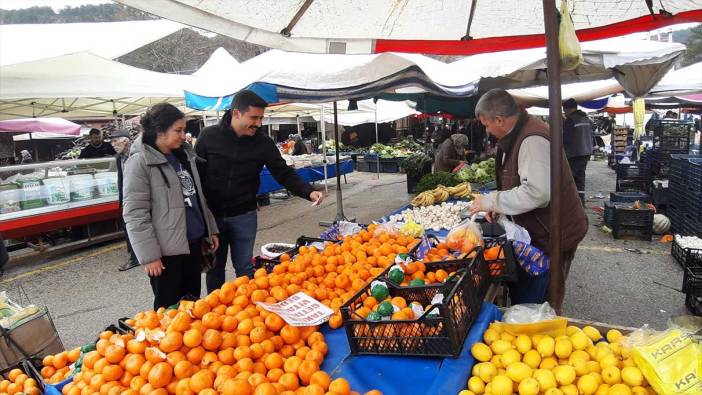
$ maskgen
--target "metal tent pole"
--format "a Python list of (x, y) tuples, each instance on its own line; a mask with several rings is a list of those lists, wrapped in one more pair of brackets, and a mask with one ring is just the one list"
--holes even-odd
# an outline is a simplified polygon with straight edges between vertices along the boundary
[(301, 128), (299, 116), (299, 115), (300, 114), (296, 115), (296, 120), (297, 134), (301, 136), (301, 132), (300, 128)]
[[(375, 122), (374, 120), (375, 126), (375, 136), (376, 144), (380, 143), (379, 142), (378, 135), (378, 119), (377, 108), (377, 104), (376, 102), (375, 113), (374, 111), (375, 118)], [(376, 169), (377, 177), (378, 181), (380, 178), (379, 173), (380, 175), (379, 166), (380, 168), (379, 161), (379, 155), (376, 155)]]
[[(339, 142), (338, 119), (337, 101), (333, 101), (334, 119), (335, 148), (335, 161), (336, 183), (337, 188), (336, 193), (337, 213), (334, 222), (343, 221), (354, 221), (356, 218), (346, 218), (344, 214), (343, 209), (341, 178), (339, 162)], [(325, 226), (331, 226), (332, 223), (328, 221), (320, 221), (320, 225)]]
[(321, 126), (320, 124), (322, 147), (323, 163), (324, 181), (325, 193), (328, 193), (328, 171), (327, 166), (328, 166), (326, 146), (326, 138), (325, 119), (324, 104), (320, 104), (320, 116), (321, 122), (320, 120)]
[(560, 213), (561, 213), (562, 170), (561, 166), (562, 160), (562, 138), (560, 66), (559, 44), (558, 40), (559, 30), (555, 0), (543, 0), (543, 5), (547, 51), (547, 69), (549, 100), (549, 125), (551, 134), (550, 149), (550, 172), (551, 190), (550, 213), (550, 274), (548, 291), (549, 295), (549, 301), (559, 315), (561, 311), (562, 299), (554, 299), (555, 295), (564, 295), (565, 277), (562, 273), (561, 250), (561, 242), (562, 234)]

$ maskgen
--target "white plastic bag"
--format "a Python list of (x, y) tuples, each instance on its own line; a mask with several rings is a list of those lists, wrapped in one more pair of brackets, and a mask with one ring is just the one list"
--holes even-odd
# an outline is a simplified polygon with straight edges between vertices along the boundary
[(541, 304), (520, 304), (512, 306), (505, 311), (503, 318), (503, 322), (508, 323), (520, 324), (521, 323), (533, 323), (541, 321), (553, 319), (557, 317), (555, 310), (551, 307), (549, 303), (547, 302)]
[(497, 222), (505, 229), (506, 236), (508, 240), (514, 240), (523, 242), (526, 244), (531, 244), (531, 239), (528, 231), (523, 227), (511, 221), (505, 216), (500, 215)]

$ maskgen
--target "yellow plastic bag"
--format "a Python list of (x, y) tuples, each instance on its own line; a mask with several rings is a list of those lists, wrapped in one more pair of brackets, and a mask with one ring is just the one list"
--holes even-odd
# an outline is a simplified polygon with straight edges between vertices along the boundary
[(676, 329), (671, 329), (644, 340), (633, 348), (633, 357), (636, 364), (642, 372), (648, 382), (658, 394), (702, 394), (701, 370), (702, 356), (699, 345), (695, 342), (689, 333)]
[(550, 319), (532, 323), (513, 323), (495, 322), (493, 325), (500, 328), (501, 330), (514, 336), (524, 334), (529, 336), (533, 336), (537, 334), (546, 335), (554, 337), (566, 335), (567, 319), (563, 317), (558, 317), (554, 319)]
[(575, 29), (568, 7), (568, 0), (562, 0), (560, 10), (561, 17), (559, 29), (559, 50), (561, 62), (561, 69), (564, 71), (568, 71), (576, 69), (583, 61), (583, 59), (580, 44), (576, 34)]

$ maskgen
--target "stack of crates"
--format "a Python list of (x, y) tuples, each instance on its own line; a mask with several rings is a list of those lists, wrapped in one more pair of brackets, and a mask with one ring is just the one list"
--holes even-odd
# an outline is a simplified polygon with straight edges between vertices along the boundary
[(682, 290), (686, 295), (685, 303), (688, 310), (693, 314), (698, 316), (702, 315), (702, 249), (682, 248), (677, 244), (677, 239), (673, 243), (673, 253), (677, 249), (678, 253), (673, 255), (683, 267), (684, 273)]
[(627, 144), (627, 138), (630, 136), (627, 128), (623, 126), (616, 126), (612, 129), (611, 136), (611, 153), (608, 158), (608, 163), (609, 167), (614, 169), (617, 163), (622, 157), (625, 151)]
[(702, 155), (671, 154), (671, 171), (669, 183), (670, 193), (669, 206), (667, 212), (672, 224), (673, 231), (682, 235), (702, 237)]
[(616, 192), (640, 192), (647, 193), (651, 182), (650, 168), (645, 163), (638, 162), (634, 163), (618, 163), (616, 166)]
[(655, 178), (662, 179), (666, 179), (670, 174), (671, 155), (676, 154), (687, 154), (689, 152), (694, 126), (692, 122), (670, 119), (652, 120), (650, 127), (653, 133), (653, 148), (648, 156), (652, 173)]

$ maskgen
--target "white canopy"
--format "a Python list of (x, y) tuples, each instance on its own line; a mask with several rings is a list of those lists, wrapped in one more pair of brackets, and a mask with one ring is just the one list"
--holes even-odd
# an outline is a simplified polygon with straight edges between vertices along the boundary
[[(574, 99), (579, 103), (623, 92), (623, 87), (614, 79), (586, 82), (567, 84), (561, 85), (562, 99)], [(549, 98), (547, 85), (529, 88), (509, 90), (509, 93), (521, 104), (525, 106), (532, 106), (547, 107)]]
[(148, 71), (103, 58), (92, 53), (82, 52), (62, 56), (0, 67), (0, 119), (24, 117), (59, 115), (64, 118), (97, 117), (140, 113), (148, 106), (164, 100), (177, 104), (182, 103), (183, 99), (182, 94), (185, 82), (192, 77)]
[(683, 68), (669, 72), (663, 78), (649, 93), (650, 96), (666, 97), (669, 96), (677, 96), (702, 93), (702, 61)]
[(32, 61), (79, 52), (87, 51), (107, 59), (114, 59), (171, 34), (185, 27), (181, 24), (166, 20), (88, 23), (22, 24), (0, 25), (0, 66)]
[[(201, 96), (220, 97), (230, 95), (254, 83), (266, 83), (275, 85), (279, 101), (302, 102), (327, 102), (344, 99), (372, 97), (381, 93), (429, 93), (450, 97), (466, 97), (496, 87), (515, 89), (546, 84), (546, 48), (536, 48), (470, 56), (449, 65), (419, 54), (387, 53), (369, 55), (313, 54), (272, 50), (240, 64), (234, 73), (221, 68), (213, 69), (211, 76), (201, 73), (194, 83), (209, 78), (212, 82), (208, 84), (198, 84), (199, 90), (188, 90)], [(668, 71), (686, 49), (683, 45), (630, 39), (610, 39), (583, 43), (584, 64), (571, 72), (562, 73), (563, 83), (589, 81), (615, 78), (633, 96), (642, 96)], [(611, 84), (605, 94), (620, 90)]]
[(217, 97), (227, 95), (221, 93), (222, 85), (227, 86), (235, 85), (242, 79), (239, 75), (240, 63), (225, 49), (219, 46), (208, 59), (197, 71), (192, 74), (193, 78), (189, 80), (185, 90), (204, 96), (213, 97)]
[[(376, 122), (376, 109), (377, 111), (377, 122), (382, 123), (394, 121), (412, 115), (419, 113), (405, 101), (398, 102), (379, 100), (375, 102), (371, 99), (367, 100), (361, 100), (357, 102), (358, 110), (348, 110), (349, 102), (344, 100), (337, 102), (338, 124), (345, 126), (353, 126), (365, 123), (372, 123)], [(297, 103), (287, 103), (280, 105), (272, 106), (266, 109), (265, 118), (268, 119), (272, 118), (276, 119), (280, 118), (293, 119), (297, 116), (304, 117), (312, 116), (313, 120), (319, 122), (321, 118), (320, 114), (321, 104)], [(334, 120), (331, 103), (324, 104), (325, 110), (325, 115), (324, 119), (326, 123), (333, 124)], [(267, 121), (263, 123), (276, 123)]]
[[(667, 43), (627, 38), (614, 38), (582, 43), (583, 64), (573, 71), (561, 73), (562, 83), (602, 80), (615, 78), (631, 96), (643, 96), (675, 63), (685, 51), (684, 45), (676, 43)], [(470, 56), (449, 65), (456, 69), (455, 73), (465, 70), (481, 76), (480, 90), (485, 91), (497, 87), (513, 89), (546, 84), (546, 48), (531, 49), (500, 52)]]
[(352, 55), (312, 54), (271, 50), (240, 64), (235, 72), (223, 71), (212, 79), (217, 84), (203, 85), (201, 90), (188, 90), (201, 96), (218, 97), (230, 95), (256, 82), (275, 84), (279, 98), (283, 101), (327, 102), (344, 98), (362, 98), (372, 96), (380, 92), (400, 92), (407, 87), (419, 88), (423, 91), (450, 96), (469, 96), (475, 93), (476, 83), (479, 76), (465, 70), (452, 72), (445, 63), (425, 56), (413, 54), (386, 53), (374, 55)]
[[(485, 1), (463, 0), (415, 0), (409, 1), (387, 0), (334, 1), (266, 0), (230, 0), (225, 3), (221, 0), (116, 0), (122, 3), (165, 18), (271, 48), (320, 53), (372, 53), (390, 45), (398, 44), (391, 50), (400, 51), (400, 46), (407, 48), (406, 52), (448, 53), (446, 48), (427, 42), (423, 50), (411, 42), (388, 43), (384, 40), (458, 40), (467, 35), (475, 39), (509, 36), (539, 35), (544, 33), (542, 0), (497, 0)], [(604, 38), (639, 31), (646, 31), (668, 24), (697, 21), (702, 15), (693, 11), (702, 8), (699, 0), (656, 0), (651, 10), (643, 0), (591, 0), (570, 2), (576, 29), (590, 29), (582, 39)], [(521, 40), (503, 40), (497, 43), (490, 41), (481, 51), (500, 50), (489, 47), (501, 46), (505, 49), (539, 41), (543, 45), (543, 38), (520, 37)], [(668, 17), (650, 17), (651, 12), (658, 14), (662, 10), (669, 12)], [(633, 20), (638, 23), (622, 23), (611, 27), (615, 23)], [(471, 46), (470, 39), (460, 45)], [(472, 40), (477, 46), (482, 43), (478, 40)]]

